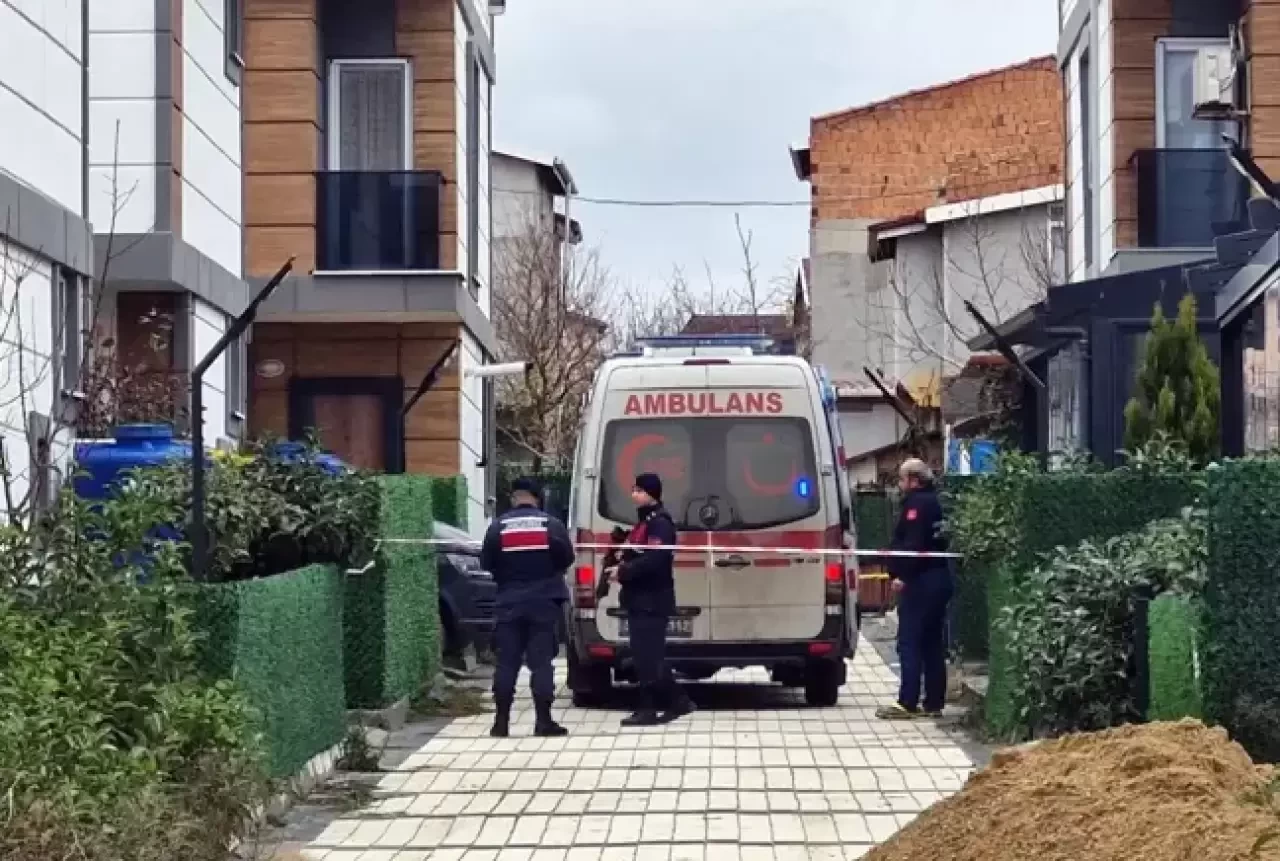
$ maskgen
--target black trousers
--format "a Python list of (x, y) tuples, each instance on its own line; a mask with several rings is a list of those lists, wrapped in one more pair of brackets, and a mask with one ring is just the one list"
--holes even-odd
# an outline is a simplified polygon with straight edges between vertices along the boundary
[(922, 677), (924, 684), (923, 708), (927, 711), (941, 711), (945, 705), (947, 680), (947, 654), (946, 633), (947, 611), (953, 588), (949, 571), (941, 570), (920, 573), (905, 585), (898, 611), (898, 650), (901, 667), (899, 703), (910, 711), (920, 707)]
[(531, 689), (535, 700), (554, 700), (555, 690), (553, 662), (558, 649), (557, 636), (557, 623), (560, 613), (560, 605), (550, 600), (535, 600), (499, 607), (496, 614), (495, 641), (497, 653), (497, 665), (494, 676), (493, 691), (496, 701), (509, 701), (513, 698), (521, 666), (527, 663), (531, 673)]
[(640, 710), (653, 709), (660, 705), (671, 706), (682, 701), (684, 694), (676, 683), (666, 662), (666, 639), (669, 617), (665, 614), (641, 611), (630, 611), (628, 615), (631, 649), (640, 691)]

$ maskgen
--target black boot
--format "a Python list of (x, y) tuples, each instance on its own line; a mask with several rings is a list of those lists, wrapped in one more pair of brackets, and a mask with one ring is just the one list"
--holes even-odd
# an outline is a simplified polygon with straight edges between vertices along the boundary
[(635, 712), (621, 721), (621, 727), (646, 727), (659, 725), (662, 721), (657, 712), (654, 705), (655, 699), (655, 693), (651, 687), (641, 687), (639, 702)]
[(668, 709), (662, 714), (660, 719), (664, 723), (672, 722), (695, 712), (697, 707), (684, 691), (673, 681), (669, 684), (668, 693)]
[(498, 738), (509, 738), (510, 716), (512, 705), (512, 698), (499, 698), (495, 700), (496, 708), (494, 724), (490, 733), (491, 737)]
[(540, 737), (563, 737), (569, 734), (567, 730), (553, 720), (551, 710), (553, 701), (549, 699), (540, 699), (535, 702), (536, 718), (534, 734)]

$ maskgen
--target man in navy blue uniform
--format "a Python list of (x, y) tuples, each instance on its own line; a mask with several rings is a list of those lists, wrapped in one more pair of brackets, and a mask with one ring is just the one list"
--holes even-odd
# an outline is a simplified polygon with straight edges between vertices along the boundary
[(481, 563), (494, 577), (497, 587), (495, 642), (498, 654), (493, 689), (497, 711), (491, 736), (507, 738), (516, 684), (521, 667), (526, 661), (532, 675), (531, 686), (536, 712), (535, 735), (546, 737), (562, 737), (568, 732), (553, 720), (551, 711), (555, 692), (553, 664), (557, 649), (557, 623), (570, 596), (563, 574), (575, 561), (574, 547), (564, 523), (540, 510), (540, 489), (533, 479), (522, 478), (513, 483), (512, 509), (492, 522), (482, 544)]
[[(892, 720), (941, 715), (945, 704), (947, 683), (946, 634), (947, 607), (954, 590), (949, 563), (945, 558), (890, 557), (889, 567), (894, 592), (898, 595), (898, 649), (901, 667), (901, 679), (898, 701), (876, 712), (880, 718)], [(949, 542), (940, 534), (943, 513), (930, 467), (920, 459), (908, 459), (899, 469), (899, 482), (903, 495), (901, 511), (889, 549), (916, 552), (945, 552)], [(924, 681), (923, 709), (920, 702), (922, 676)]]
[[(622, 721), (623, 726), (650, 726), (675, 720), (694, 711), (694, 705), (676, 683), (665, 660), (667, 630), (670, 618), (675, 614), (674, 553), (670, 548), (677, 543), (677, 533), (673, 520), (662, 505), (662, 484), (659, 476), (646, 472), (636, 477), (632, 498), (638, 509), (638, 522), (627, 538), (628, 549), (622, 555), (620, 563), (609, 575), (623, 586), (618, 601), (628, 617), (632, 655), (640, 688), (640, 702), (636, 712)], [(656, 706), (660, 701), (666, 703), (667, 711), (659, 717)]]

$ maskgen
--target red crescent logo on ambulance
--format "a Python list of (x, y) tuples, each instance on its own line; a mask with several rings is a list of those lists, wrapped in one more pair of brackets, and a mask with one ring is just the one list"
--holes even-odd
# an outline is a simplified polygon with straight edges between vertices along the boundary
[(665, 445), (668, 441), (665, 436), (658, 434), (643, 434), (636, 437), (625, 445), (619, 455), (616, 466), (615, 480), (620, 488), (630, 488), (635, 476), (640, 472), (636, 468), (636, 464), (644, 450), (651, 447)]

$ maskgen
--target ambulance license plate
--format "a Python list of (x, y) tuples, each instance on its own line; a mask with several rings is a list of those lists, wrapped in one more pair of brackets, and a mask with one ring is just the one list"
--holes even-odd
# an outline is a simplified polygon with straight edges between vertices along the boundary
[[(673, 639), (692, 639), (694, 617), (673, 617), (668, 620), (667, 637)], [(619, 637), (624, 638), (630, 637), (628, 617), (619, 617)]]

